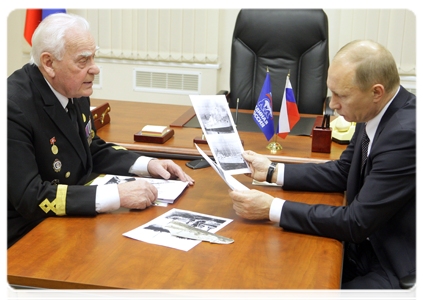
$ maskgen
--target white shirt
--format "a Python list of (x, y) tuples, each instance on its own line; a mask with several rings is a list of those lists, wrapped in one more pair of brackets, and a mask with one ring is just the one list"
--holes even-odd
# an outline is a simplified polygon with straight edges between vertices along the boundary
[[(369, 121), (368, 121), (365, 129), (370, 140), (368, 148), (368, 156), (370, 153), (375, 134), (378, 126), (384, 114), (398, 93), (400, 89), (399, 87), (397, 91), (394, 96), (383, 108), (376, 117)], [(269, 215), (269, 219), (274, 222), (280, 222), (283, 206), (286, 200), (278, 198), (274, 198), (270, 208)], [(278, 164), (278, 169), (277, 184), (283, 186), (284, 184), (284, 176), (285, 166), (282, 162)]]
[[(96, 211), (99, 213), (110, 212), (116, 210), (120, 208), (120, 199), (117, 185), (113, 184), (114, 185), (107, 185), (97, 186), (95, 203), (96, 201)], [(155, 159), (148, 157), (144, 156), (140, 156), (130, 168), (128, 173), (132, 173), (141, 176), (146, 176), (150, 175), (147, 169), (148, 164), (150, 160)], [(45, 80), (65, 110), (68, 103), (68, 98), (64, 96), (59, 93), (51, 86), (47, 80)]]

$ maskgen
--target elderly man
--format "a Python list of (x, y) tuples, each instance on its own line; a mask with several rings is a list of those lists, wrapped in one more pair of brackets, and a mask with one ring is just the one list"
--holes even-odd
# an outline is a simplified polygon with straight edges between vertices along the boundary
[(286, 230), (328, 237), (347, 242), (345, 248), (343, 280), (342, 289), (399, 288), (401, 279), (415, 275), (416, 249), (415, 193), (416, 177), (415, 96), (400, 86), (398, 72), (393, 57), (383, 46), (371, 41), (354, 41), (340, 50), (335, 57), (329, 69), (327, 83), (333, 95), (330, 106), (348, 121), (358, 123), (350, 144), (338, 160), (320, 164), (273, 164), (265, 157), (247, 150), (244, 155), (252, 170), (251, 176), (256, 180), (280, 183), (284, 189), (329, 192), (347, 192), (347, 206), (310, 205), (279, 199), (255, 190), (230, 192), (235, 211), (239, 216), (249, 219), (270, 219)]
[(80, 17), (66, 14), (54, 14), (43, 20), (34, 33), (32, 40), (31, 62), (12, 74), (8, 79), (8, 248), (44, 219), (51, 216), (78, 215), (95, 215), (99, 213), (112, 211), (122, 207), (133, 209), (143, 209), (153, 204), (157, 198), (157, 189), (148, 182), (141, 180), (114, 185), (100, 186), (84, 186), (91, 173), (110, 173), (120, 175), (150, 175), (154, 177), (178, 178), (192, 185), (194, 181), (177, 165), (169, 160), (158, 160), (140, 156), (114, 144), (106, 143), (96, 135), (96, 131), (90, 109), (89, 97), (92, 93), (93, 80), (99, 69), (93, 61), (97, 47), (86, 20)]

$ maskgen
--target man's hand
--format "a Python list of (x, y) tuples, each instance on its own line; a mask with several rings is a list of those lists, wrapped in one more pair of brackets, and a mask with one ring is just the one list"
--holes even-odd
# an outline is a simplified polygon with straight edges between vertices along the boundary
[(249, 165), (250, 168), (252, 173), (250, 174), (245, 174), (248, 176), (258, 181), (265, 181), (267, 176), (268, 170), (271, 163), (271, 162), (266, 156), (258, 154), (252, 151), (245, 151), (243, 154), (244, 159), (246, 160)]
[(136, 180), (129, 182), (118, 184), (118, 188), (120, 200), (120, 206), (131, 209), (144, 209), (149, 206), (150, 206), (157, 200), (158, 194), (156, 187), (144, 180)]
[(229, 194), (233, 201), (233, 207), (237, 215), (243, 218), (252, 220), (256, 220), (269, 219), (269, 215), (270, 207), (274, 198), (266, 193), (261, 192), (257, 190), (251, 190), (247, 191), (230, 191)]
[(181, 167), (176, 164), (171, 160), (162, 160), (152, 159), (148, 164), (147, 168), (150, 175), (156, 178), (173, 179), (179, 178), (181, 181), (188, 182), (190, 186), (194, 184), (194, 180), (188, 175), (182, 171)]

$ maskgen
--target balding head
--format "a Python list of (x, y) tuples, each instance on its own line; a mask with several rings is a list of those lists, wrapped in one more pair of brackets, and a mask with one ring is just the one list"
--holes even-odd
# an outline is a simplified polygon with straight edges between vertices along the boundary
[(388, 94), (398, 89), (400, 83), (397, 66), (391, 53), (383, 46), (375, 42), (368, 40), (358, 40), (349, 43), (340, 49), (333, 60), (332, 64), (346, 64), (350, 63), (355, 65), (355, 75), (354, 82), (363, 91), (375, 84), (382, 84)]

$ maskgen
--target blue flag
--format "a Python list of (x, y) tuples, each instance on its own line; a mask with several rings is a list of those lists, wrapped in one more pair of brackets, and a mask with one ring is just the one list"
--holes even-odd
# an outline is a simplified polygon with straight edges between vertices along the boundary
[(275, 132), (274, 131), (273, 112), (272, 103), (271, 84), (269, 74), (268, 72), (264, 83), (257, 103), (253, 114), (253, 118), (265, 135), (268, 141), (272, 138)]
[(43, 19), (52, 14), (57, 13), (66, 13), (66, 9), (42, 9), (42, 19)]

